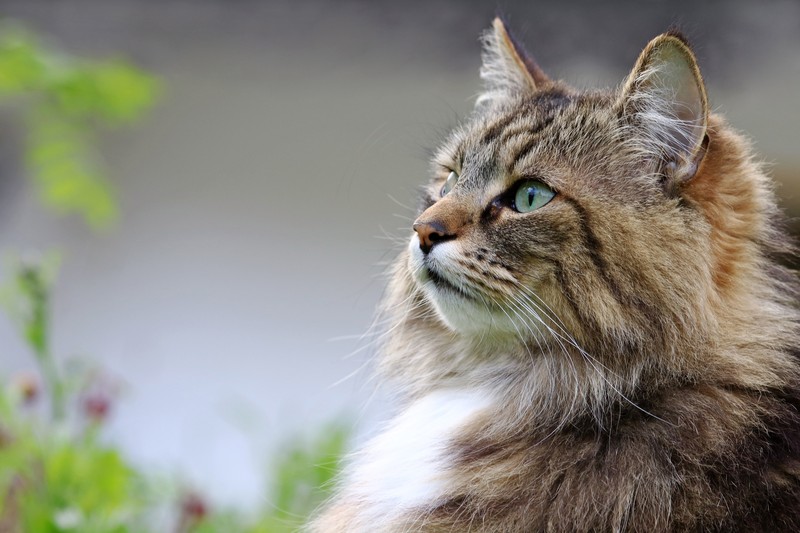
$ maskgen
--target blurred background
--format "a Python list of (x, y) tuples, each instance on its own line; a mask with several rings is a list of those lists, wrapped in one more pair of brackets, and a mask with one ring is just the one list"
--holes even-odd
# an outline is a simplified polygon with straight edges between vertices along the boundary
[[(366, 332), (383, 287), (382, 266), (398, 250), (391, 237), (405, 238), (410, 226), (415, 188), (427, 178), (428, 154), (443, 134), (469, 113), (479, 86), (479, 34), (499, 11), (548, 74), (582, 87), (608, 87), (620, 83), (649, 39), (675, 25), (694, 42), (713, 107), (754, 141), (760, 158), (770, 163), (785, 210), (800, 214), (800, 103), (800, 3), (795, 1), (733, 2), (652, 1), (626, 2), (331, 1), (175, 0), (156, 2), (125, 0), (1, 0), (0, 15), (34, 32), (47, 47), (84, 58), (123, 58), (160, 79), (158, 102), (134, 125), (101, 134), (97, 147), (119, 202), (119, 220), (105, 232), (90, 232), (77, 217), (60, 217), (43, 208), (28, 178), (18, 148), (26, 133), (8, 111), (0, 115), (0, 251), (60, 250), (64, 258), (52, 301), (52, 346), (55, 357), (88, 356), (122, 383), (123, 394), (108, 422), (107, 437), (141, 468), (178, 472), (221, 504), (254, 505), (263, 500), (262, 481), (269, 452), (290, 436), (313, 432), (330, 420), (345, 419), (362, 435), (387, 413), (385, 398), (368, 379), (371, 350), (355, 338), (337, 339)], [(15, 329), (0, 319), (0, 375), (11, 375), (31, 368), (31, 357)]]

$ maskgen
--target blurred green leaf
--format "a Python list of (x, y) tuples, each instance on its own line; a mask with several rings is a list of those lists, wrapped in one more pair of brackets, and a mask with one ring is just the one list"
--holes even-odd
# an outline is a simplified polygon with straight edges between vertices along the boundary
[(3, 37), (0, 41), (0, 94), (15, 95), (30, 90), (35, 90), (42, 82), (45, 76), (45, 67), (42, 56), (36, 44), (17, 30), (7, 27), (0, 27)]
[(105, 169), (94, 149), (97, 133), (104, 127), (116, 127), (134, 122), (155, 103), (159, 90), (159, 83), (154, 77), (119, 59), (110, 61), (86, 61), (42, 48), (31, 34), (17, 27), (0, 24), (0, 105), (12, 106), (20, 112), (29, 129), (25, 160), (44, 204), (59, 214), (79, 213), (90, 227), (98, 229), (110, 226), (117, 218), (116, 199), (105, 173)]
[(343, 425), (332, 425), (324, 429), (310, 445), (299, 442), (292, 443), (279, 455), (272, 488), (276, 516), (290, 524), (299, 517), (306, 517), (325, 499), (332, 487), (333, 480), (339, 471), (341, 460), (346, 449), (350, 433)]
[(29, 148), (27, 154), (27, 164), (32, 172), (44, 203), (60, 214), (75, 212), (82, 214), (87, 224), (96, 229), (104, 228), (116, 220), (117, 208), (111, 186), (101, 172), (101, 168), (83, 129), (53, 113), (42, 111), (29, 116)]
[(153, 78), (121, 61), (116, 61), (108, 63), (67, 70), (52, 85), (53, 94), (60, 109), (67, 116), (77, 119), (100, 119), (110, 124), (131, 122), (137, 118), (153, 104), (157, 90), (157, 84)]

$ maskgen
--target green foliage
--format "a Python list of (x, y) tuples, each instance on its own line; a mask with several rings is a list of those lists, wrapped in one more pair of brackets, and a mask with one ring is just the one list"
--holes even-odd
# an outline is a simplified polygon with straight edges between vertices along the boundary
[(298, 530), (313, 512), (327, 497), (337, 474), (348, 442), (349, 432), (343, 424), (333, 424), (324, 429), (311, 444), (298, 439), (288, 445), (277, 457), (274, 470), (271, 474), (272, 484), (269, 491), (270, 503), (253, 518), (246, 520), (235, 512), (231, 511), (210, 517), (196, 528), (195, 533), (217, 533), (238, 531), (244, 533), (290, 533)]
[(298, 517), (306, 517), (322, 502), (338, 471), (338, 465), (347, 444), (349, 433), (344, 427), (335, 425), (326, 429), (320, 437), (309, 447), (304, 447), (301, 442), (296, 442), (286, 448), (278, 461), (272, 489), (276, 517), (283, 521), (290, 522)]
[(9, 531), (16, 531), (10, 524), (25, 532), (46, 532), (79, 531), (89, 533), (137, 531), (137, 518), (145, 515), (145, 503), (137, 473), (129, 466), (115, 449), (102, 445), (94, 438), (84, 435), (80, 438), (63, 438), (41, 431), (35, 432), (30, 425), (20, 424), (10, 442), (0, 448), (0, 490), (4, 496), (0, 514), (0, 532), (5, 524)]
[(63, 386), (54, 361), (49, 351), (48, 324), (49, 293), (61, 259), (57, 254), (51, 253), (36, 264), (29, 265), (18, 259), (11, 258), (5, 270), (16, 273), (5, 286), (0, 287), (0, 302), (17, 325), (32, 351), (44, 375), (47, 389), (51, 396), (51, 416), (57, 421), (63, 416)]
[[(341, 425), (329, 426), (311, 443), (296, 439), (277, 456), (267, 489), (267, 501), (273, 502), (251, 514), (235, 509), (213, 510), (200, 494), (174, 489), (175, 483), (157, 484), (152, 475), (136, 469), (115, 446), (103, 442), (101, 430), (115, 400), (114, 394), (80, 367), (62, 367), (50, 348), (50, 297), (60, 259), (53, 253), (31, 262), (12, 257), (4, 268), (6, 279), (0, 289), (0, 301), (33, 354), (38, 374), (23, 375), (8, 383), (0, 379), (0, 533), (137, 533), (173, 531), (179, 533), (284, 533), (298, 529), (325, 497), (345, 449), (349, 432)], [(90, 62), (47, 51), (27, 32), (0, 25), (0, 104), (14, 108), (22, 117), (28, 133), (24, 159), (46, 206), (58, 213), (78, 213), (93, 228), (107, 227), (117, 216), (116, 202), (95, 148), (98, 130), (131, 123), (152, 105), (159, 88), (155, 79), (122, 61)], [(49, 399), (48, 410), (39, 405), (43, 396)], [(170, 527), (164, 528), (164, 507)]]
[[(84, 405), (79, 418), (68, 424), (63, 420), (67, 406), (78, 404), (79, 390), (75, 398), (69, 397), (70, 390), (49, 349), (49, 323), (50, 291), (57, 269), (58, 257), (51, 254), (40, 263), (15, 260), (6, 267), (12, 273), (2, 292), (2, 301), (34, 355), (40, 371), (45, 378), (45, 391), (41, 389), (34, 375), (23, 376), (0, 390), (0, 519), (0, 531), (48, 532), (79, 531), (90, 533), (134, 531), (129, 527), (130, 517), (145, 514), (138, 475), (124, 460), (118, 451), (101, 443), (98, 438), (97, 425), (99, 421)], [(50, 393), (51, 412), (41, 416), (34, 408), (38, 398), (45, 392)]]
[[(128, 463), (120, 451), (101, 440), (101, 429), (114, 398), (110, 392), (99, 389), (88, 379), (68, 380), (49, 351), (49, 303), (58, 257), (52, 255), (39, 262), (14, 261), (9, 266), (11, 278), (2, 291), (2, 301), (20, 329), (45, 379), (43, 391), (32, 375), (0, 387), (0, 533), (51, 533), (70, 532), (93, 533), (138, 533), (164, 531), (154, 526), (159, 504), (163, 505), (163, 494), (147, 476)], [(269, 478), (267, 505), (253, 513), (245, 513), (236, 509), (213, 511), (200, 495), (189, 493), (171, 499), (176, 533), (287, 533), (298, 529), (328, 494), (346, 447), (349, 432), (343, 425), (330, 425), (311, 442), (298, 439), (290, 443), (277, 456)], [(45, 392), (51, 395), (51, 412), (43, 416), (35, 409), (37, 401)]]
[(117, 216), (117, 209), (111, 186), (106, 178), (100, 158), (93, 148), (98, 130), (132, 123), (152, 106), (159, 91), (159, 86), (155, 78), (122, 61), (93, 62), (80, 60), (46, 50), (27, 32), (8, 26), (0, 26), (0, 104), (12, 105), (22, 116), (28, 130), (24, 159), (45, 205), (62, 214), (77, 213), (93, 228), (103, 228), (114, 222)]

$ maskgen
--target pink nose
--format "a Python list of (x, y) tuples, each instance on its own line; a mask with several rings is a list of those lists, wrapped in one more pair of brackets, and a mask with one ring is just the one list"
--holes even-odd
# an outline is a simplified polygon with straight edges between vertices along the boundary
[(435, 244), (456, 238), (455, 233), (449, 231), (443, 223), (437, 220), (431, 221), (417, 221), (412, 226), (418, 235), (420, 243), (420, 248), (424, 254), (428, 254)]

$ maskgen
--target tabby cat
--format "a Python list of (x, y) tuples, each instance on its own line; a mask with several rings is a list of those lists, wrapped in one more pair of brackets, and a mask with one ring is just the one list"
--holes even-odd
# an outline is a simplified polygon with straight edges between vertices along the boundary
[(800, 531), (800, 389), (798, 279), (777, 261), (793, 253), (768, 179), (743, 138), (709, 109), (704, 84), (692, 50), (680, 33), (660, 34), (648, 44), (619, 90), (586, 93), (549, 78), (512, 38), (499, 19), (485, 35), (481, 75), (486, 85), (468, 122), (455, 129), (434, 157), (432, 174), (408, 246), (396, 262), (384, 311), (389, 323), (378, 369), (401, 392), (399, 414), (351, 460), (334, 498), (310, 528), (318, 532), (749, 531)]

